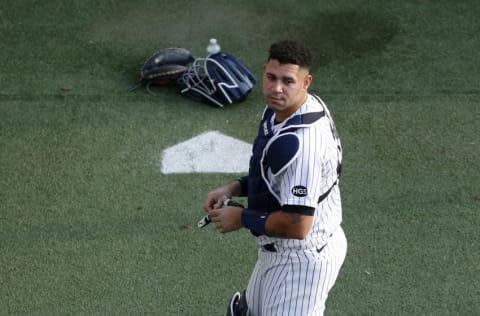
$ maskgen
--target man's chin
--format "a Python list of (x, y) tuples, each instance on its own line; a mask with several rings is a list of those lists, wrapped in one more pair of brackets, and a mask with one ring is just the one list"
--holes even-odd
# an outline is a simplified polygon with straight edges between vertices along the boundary
[(275, 109), (282, 109), (283, 107), (283, 101), (278, 99), (275, 99), (267, 98), (267, 104), (270, 108)]
[(274, 111), (279, 111), (283, 109), (283, 107), (277, 104), (267, 103), (268, 108), (269, 108)]

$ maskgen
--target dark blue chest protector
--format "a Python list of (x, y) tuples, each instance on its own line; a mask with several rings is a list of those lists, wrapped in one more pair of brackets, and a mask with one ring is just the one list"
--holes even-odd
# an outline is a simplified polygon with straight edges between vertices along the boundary
[[(289, 119), (277, 133), (274, 133), (272, 123), (273, 111), (267, 108), (264, 113), (262, 120), (260, 124), (258, 134), (253, 145), (252, 155), (250, 159), (249, 172), (248, 176), (241, 179), (246, 182), (248, 198), (248, 208), (253, 210), (257, 209), (266, 212), (271, 212), (282, 208), (279, 202), (270, 191), (262, 176), (262, 164), (265, 171), (272, 164), (280, 165), (285, 161), (290, 159), (289, 155), (293, 154), (289, 149), (288, 144), (272, 155), (276, 157), (269, 157), (269, 155), (264, 155), (264, 151), (268, 143), (273, 137), (277, 137), (288, 132), (292, 132), (297, 129), (307, 127), (325, 115), (325, 111), (313, 112), (297, 115)], [(282, 166), (278, 166), (274, 168), (278, 170)]]

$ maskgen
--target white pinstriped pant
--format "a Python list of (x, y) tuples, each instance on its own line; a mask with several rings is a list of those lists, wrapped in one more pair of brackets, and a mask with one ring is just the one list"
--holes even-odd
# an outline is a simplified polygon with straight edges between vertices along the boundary
[(281, 248), (274, 252), (268, 251), (261, 248), (258, 255), (258, 259), (253, 271), (247, 288), (246, 295), (249, 312), (248, 316), (302, 316), (323, 315), (328, 294), (335, 282), (346, 255), (347, 241), (343, 231), (340, 227), (332, 236), (324, 248), (319, 252), (315, 249), (295, 249)]

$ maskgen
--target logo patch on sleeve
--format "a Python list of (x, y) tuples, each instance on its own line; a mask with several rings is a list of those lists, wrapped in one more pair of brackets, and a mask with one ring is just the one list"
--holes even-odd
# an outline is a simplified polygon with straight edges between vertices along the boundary
[(303, 186), (294, 186), (291, 191), (293, 195), (299, 197), (303, 197), (307, 196), (307, 188)]

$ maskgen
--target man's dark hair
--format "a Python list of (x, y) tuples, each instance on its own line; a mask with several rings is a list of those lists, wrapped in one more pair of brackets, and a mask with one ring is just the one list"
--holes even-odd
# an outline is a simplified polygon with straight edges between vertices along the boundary
[(272, 59), (277, 60), (282, 64), (293, 64), (298, 65), (302, 68), (310, 69), (312, 65), (313, 61), (313, 54), (310, 49), (299, 42), (288, 40), (282, 40), (284, 41), (277, 42), (271, 45), (269, 52), (268, 60)]

